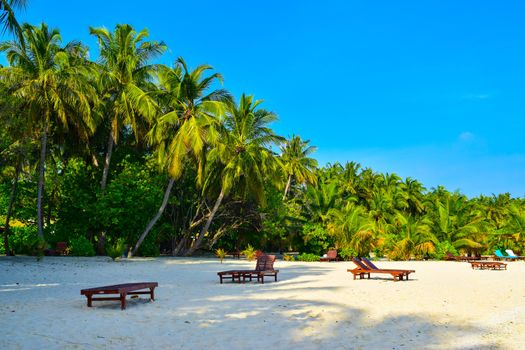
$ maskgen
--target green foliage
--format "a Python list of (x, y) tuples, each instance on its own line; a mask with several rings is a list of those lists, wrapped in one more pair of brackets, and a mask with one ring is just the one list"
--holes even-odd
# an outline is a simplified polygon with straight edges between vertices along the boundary
[(125, 247), (125, 243), (123, 239), (121, 238), (122, 239), (118, 239), (112, 244), (110, 244), (106, 245), (106, 252), (109, 257), (114, 261), (118, 258), (120, 258), (124, 252)]
[(297, 260), (300, 261), (309, 262), (313, 262), (320, 261), (320, 256), (315, 254), (307, 253), (302, 253), (297, 256)]
[(72, 238), (70, 239), (69, 244), (70, 250), (70, 254), (74, 256), (94, 256), (95, 254), (95, 250), (91, 242), (86, 238), (82, 236), (78, 236), (80, 237)]
[(441, 260), (448, 254), (446, 253), (450, 253), (453, 255), (458, 255), (458, 251), (456, 249), (451, 243), (447, 241), (442, 241), (444, 242), (439, 242), (436, 246), (434, 254), (430, 254), (433, 259)]
[(34, 254), (38, 249), (36, 249), (41, 242), (38, 236), (36, 226), (32, 225), (33, 226), (15, 227), (10, 228), (9, 242), (11, 250), (13, 250), (15, 254), (30, 255)]
[(248, 261), (252, 261), (255, 259), (256, 253), (256, 249), (249, 244), (248, 245), (242, 252), (241, 250), (241, 254), (245, 255), (245, 256)]
[(308, 223), (303, 226), (302, 231), (304, 242), (304, 250), (318, 256), (326, 252), (329, 247), (333, 245), (333, 239), (322, 225), (318, 224), (312, 224)]
[(157, 236), (156, 232), (152, 232), (143, 242), (138, 251), (138, 255), (140, 256), (147, 257), (155, 257), (160, 255), (160, 252), (159, 245), (157, 242)]
[(353, 249), (351, 248), (343, 248), (339, 250), (338, 249), (338, 254), (344, 261), (350, 260), (354, 257), (359, 257), (358, 253)]
[(226, 256), (226, 251), (224, 249), (220, 248), (215, 251), (216, 256), (220, 259), (221, 265), (223, 262), (223, 261)]

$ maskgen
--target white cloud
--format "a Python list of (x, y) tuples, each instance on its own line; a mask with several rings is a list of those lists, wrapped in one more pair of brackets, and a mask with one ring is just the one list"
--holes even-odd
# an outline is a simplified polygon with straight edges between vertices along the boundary
[(464, 131), (466, 132), (462, 132), (459, 136), (459, 140), (464, 141), (470, 141), (474, 140), (475, 136), (474, 134), (468, 131)]

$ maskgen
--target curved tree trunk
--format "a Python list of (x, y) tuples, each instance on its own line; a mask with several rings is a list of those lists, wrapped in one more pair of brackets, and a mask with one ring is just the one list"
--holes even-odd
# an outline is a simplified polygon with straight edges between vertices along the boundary
[(162, 203), (157, 213), (153, 219), (149, 222), (144, 231), (141, 235), (132, 252), (128, 257), (131, 257), (136, 254), (140, 246), (150, 231), (163, 213), (167, 205), (171, 190), (175, 180), (171, 176), (168, 185), (166, 189)]
[(194, 241), (192, 245), (188, 250), (185, 255), (187, 256), (190, 255), (198, 249), (202, 243), (203, 240), (206, 233), (207, 233), (213, 219), (224, 197), (224, 193), (222, 189), (217, 199), (208, 219), (205, 224), (196, 240)]
[(107, 183), (107, 180), (109, 172), (109, 168), (112, 155), (112, 152), (114, 144), (113, 134), (110, 131), (110, 133), (107, 146), (107, 150), (104, 163), (103, 175), (102, 176), (101, 184), (102, 196), (103, 194), (104, 196)]
[(6, 255), (13, 255), (10, 249), (9, 245), (8, 236), (10, 228), (10, 218), (11, 218), (17, 191), (17, 186), (22, 166), (22, 164), (19, 160), (15, 169), (15, 175), (13, 184), (7, 212), (4, 230), (4, 250)]
[[(107, 149), (105, 158), (102, 178), (101, 183), (101, 192), (103, 197), (105, 194), (107, 184), (107, 180), (109, 172), (109, 168), (111, 160), (113, 147), (114, 145), (114, 141), (112, 132), (111, 131), (108, 140)], [(97, 253), (102, 256), (105, 252), (105, 231), (103, 231), (98, 233), (97, 238), (98, 236)]]
[(45, 164), (47, 141), (47, 127), (46, 118), (44, 118), (43, 125), (41, 140), (41, 147), (40, 164), (38, 185), (37, 204), (37, 214), (38, 236), (44, 240), (43, 227), (42, 199), (44, 188), (44, 182)]
[(283, 196), (282, 200), (284, 201), (286, 198), (290, 188), (292, 176), (291, 173), (288, 178), (288, 179)]

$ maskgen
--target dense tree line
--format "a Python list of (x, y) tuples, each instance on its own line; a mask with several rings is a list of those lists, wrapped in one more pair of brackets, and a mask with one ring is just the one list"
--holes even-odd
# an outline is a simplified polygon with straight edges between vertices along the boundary
[[(484, 254), (499, 246), (523, 252), (525, 221), (524, 200), (505, 194), (470, 199), (458, 192), (451, 193), (442, 187), (428, 190), (416, 180), (391, 174), (381, 174), (352, 162), (319, 167), (312, 154), (316, 149), (297, 135), (286, 139), (272, 131), (271, 124), (277, 120), (276, 114), (263, 108), (263, 101), (244, 94), (236, 98), (222, 87), (222, 76), (207, 64), (192, 68), (179, 56), (171, 67), (154, 63), (166, 50), (164, 43), (150, 40), (147, 30), (137, 31), (128, 24), (117, 25), (112, 32), (105, 28), (89, 28), (90, 33), (98, 40), (98, 60), (90, 61), (87, 47), (77, 41), (63, 43), (59, 31), (44, 25), (13, 24), (9, 27), (17, 36), (0, 44), (9, 64), (0, 69), (0, 222), (4, 229), (3, 253), (33, 253), (62, 241), (68, 242), (73, 255), (105, 254), (106, 248), (126, 244), (131, 255), (155, 255), (164, 252), (175, 255), (188, 255), (217, 248), (241, 249), (250, 244), (263, 250), (298, 251), (320, 254), (330, 247), (338, 248), (342, 256), (367, 255), (371, 252), (394, 259), (441, 257), (447, 252)], [(13, 3), (0, 1), (1, 10)]]

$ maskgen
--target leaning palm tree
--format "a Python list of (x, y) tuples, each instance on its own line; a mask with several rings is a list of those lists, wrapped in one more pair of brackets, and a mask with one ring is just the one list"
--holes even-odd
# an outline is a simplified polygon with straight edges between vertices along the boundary
[(192, 159), (197, 163), (198, 171), (197, 181), (201, 184), (205, 157), (206, 145), (216, 141), (216, 129), (220, 116), (225, 112), (226, 102), (231, 101), (231, 95), (224, 89), (209, 90), (217, 82), (222, 83), (222, 76), (218, 73), (204, 75), (213, 67), (206, 65), (201, 65), (193, 70), (189, 70), (183, 58), (179, 56), (173, 68), (163, 66), (159, 67), (158, 80), (159, 86), (156, 96), (162, 111), (163, 115), (156, 120), (147, 136), (148, 140), (157, 147), (158, 162), (163, 170), (167, 170), (169, 177), (168, 185), (165, 191), (163, 201), (156, 214), (148, 224), (134, 247), (132, 255), (136, 254), (143, 241), (165, 210), (173, 184), (182, 174), (187, 159)]
[(293, 178), (300, 184), (316, 182), (316, 177), (314, 172), (318, 165), (316, 160), (308, 156), (317, 149), (313, 146), (309, 146), (309, 140), (304, 141), (298, 136), (292, 136), (291, 140), (287, 140), (281, 148), (281, 160), (284, 173), (288, 177), (283, 196), (283, 201), (285, 200), (290, 189), (292, 178)]
[(17, 20), (15, 16), (15, 10), (23, 9), (26, 7), (28, 0), (0, 0), (0, 25), (3, 25), (2, 32), (8, 31), (15, 34), (18, 38), (21, 43), (23, 43), (22, 29)]
[(271, 149), (273, 145), (281, 143), (284, 139), (275, 134), (267, 125), (278, 119), (276, 115), (268, 111), (258, 108), (263, 101), (258, 99), (254, 101), (253, 96), (247, 96), (243, 94), (238, 105), (230, 104), (224, 124), (223, 133), (214, 148), (210, 150), (209, 155), (210, 166), (211, 170), (205, 184), (205, 189), (214, 184), (215, 179), (220, 179), (220, 191), (208, 219), (186, 254), (189, 255), (199, 248), (225, 196), (229, 194), (233, 189), (237, 189), (246, 198), (252, 198), (259, 203), (265, 205), (264, 181), (270, 179), (275, 179), (278, 167), (275, 155)]
[(100, 55), (99, 54), (100, 72), (99, 88), (104, 98), (103, 111), (106, 115), (107, 121), (110, 126), (101, 184), (102, 193), (105, 192), (113, 148), (118, 139), (119, 134), (123, 128), (130, 127), (137, 139), (139, 124), (145, 120), (152, 120), (157, 112), (157, 103), (143, 86), (151, 80), (155, 66), (149, 63), (152, 59), (162, 54), (166, 49), (165, 44), (154, 41), (145, 41), (149, 32), (145, 29), (137, 33), (129, 24), (118, 24), (113, 33), (105, 28), (90, 28), (90, 34), (96, 36), (98, 40)]
[(39, 27), (26, 24), (22, 26), (23, 42), (9, 41), (0, 44), (0, 51), (5, 52), (10, 66), (0, 69), (0, 78), (10, 87), (10, 91), (18, 98), (24, 101), (22, 107), (30, 116), (40, 133), (40, 140), (41, 144), (37, 204), (38, 235), (43, 239), (42, 199), (44, 188), (44, 174), (48, 136), (54, 125), (61, 124), (66, 131), (71, 125), (81, 131), (80, 136), (86, 137), (93, 132), (95, 125), (91, 110), (91, 105), (96, 99), (96, 92), (94, 88), (89, 82), (88, 76), (93, 73), (90, 64), (83, 58), (87, 50), (78, 42), (71, 42), (61, 47), (61, 36), (57, 29), (50, 29), (43, 23)]

